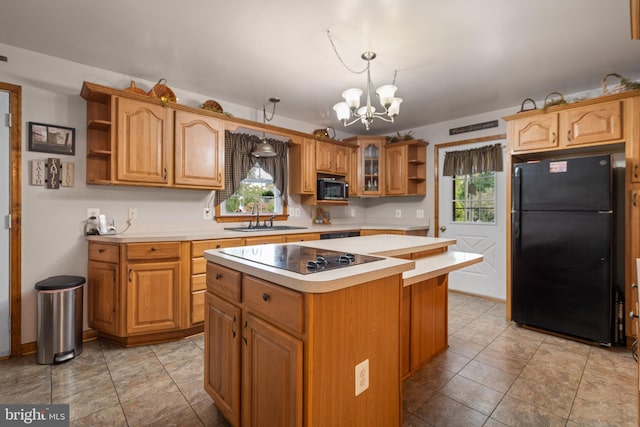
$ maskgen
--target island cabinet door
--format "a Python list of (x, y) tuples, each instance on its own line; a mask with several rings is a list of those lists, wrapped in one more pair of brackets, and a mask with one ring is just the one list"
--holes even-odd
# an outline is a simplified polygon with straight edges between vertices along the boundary
[(302, 400), (303, 378), (302, 366), (303, 346), (301, 341), (271, 325), (249, 314), (243, 325), (243, 336), (244, 346), (243, 350), (242, 395), (242, 426), (252, 426), (256, 425), (288, 427), (302, 426)]
[(205, 325), (205, 354), (204, 387), (226, 419), (235, 427), (240, 427), (240, 401), (241, 395), (240, 391), (241, 355), (241, 309), (217, 297), (207, 291), (206, 296)]

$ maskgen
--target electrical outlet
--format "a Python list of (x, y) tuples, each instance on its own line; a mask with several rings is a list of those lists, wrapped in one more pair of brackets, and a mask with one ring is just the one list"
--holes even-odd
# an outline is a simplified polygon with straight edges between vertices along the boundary
[(369, 386), (369, 360), (367, 359), (355, 366), (355, 396), (357, 396), (366, 390)]
[(301, 216), (301, 212), (299, 207), (295, 207), (297, 208), (294, 208), (293, 216), (295, 217), (299, 217)]
[(129, 223), (133, 223), (138, 217), (138, 213), (137, 208), (129, 208), (128, 211), (128, 219)]
[(402, 217), (402, 213), (401, 209), (396, 209), (395, 212), (395, 216), (396, 218), (400, 218)]
[(351, 208), (351, 213), (350, 211), (351, 217), (355, 217), (356, 215), (356, 210), (355, 208)]
[(207, 207), (204, 207), (203, 210), (203, 219), (206, 220), (212, 220), (212, 212), (211, 208)]
[(94, 217), (95, 217), (97, 220), (100, 214), (100, 209), (98, 208), (87, 208), (87, 218)]
[(424, 218), (424, 211), (423, 209), (420, 209), (416, 210), (416, 218)]

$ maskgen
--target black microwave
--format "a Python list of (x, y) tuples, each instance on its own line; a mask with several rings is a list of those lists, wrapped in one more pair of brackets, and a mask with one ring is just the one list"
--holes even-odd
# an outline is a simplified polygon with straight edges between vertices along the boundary
[(349, 195), (348, 194), (348, 183), (334, 178), (321, 178), (317, 180), (317, 200), (347, 200)]

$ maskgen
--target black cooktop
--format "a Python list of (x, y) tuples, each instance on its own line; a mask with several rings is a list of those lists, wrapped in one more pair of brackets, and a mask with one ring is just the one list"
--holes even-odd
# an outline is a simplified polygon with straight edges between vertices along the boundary
[(296, 245), (268, 245), (226, 248), (219, 251), (222, 253), (269, 266), (303, 274), (307, 274), (336, 269), (382, 260), (382, 257), (342, 252)]

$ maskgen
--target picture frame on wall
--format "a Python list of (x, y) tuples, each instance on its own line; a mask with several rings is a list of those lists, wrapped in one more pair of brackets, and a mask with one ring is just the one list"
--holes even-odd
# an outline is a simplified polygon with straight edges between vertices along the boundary
[(31, 151), (69, 155), (75, 155), (75, 128), (31, 122), (29, 122), (29, 131), (28, 150)]

